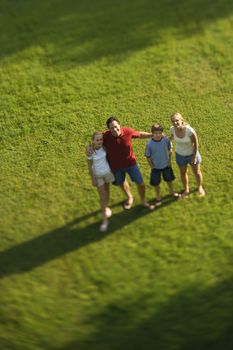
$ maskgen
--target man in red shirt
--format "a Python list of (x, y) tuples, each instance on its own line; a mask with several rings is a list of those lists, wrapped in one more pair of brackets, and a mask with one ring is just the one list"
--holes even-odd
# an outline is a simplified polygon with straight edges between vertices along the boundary
[(149, 138), (152, 136), (151, 133), (137, 131), (131, 128), (125, 127), (121, 127), (119, 120), (115, 117), (110, 117), (107, 121), (108, 130), (103, 133), (103, 143), (107, 153), (107, 158), (111, 169), (114, 174), (115, 178), (114, 185), (120, 185), (127, 198), (126, 202), (124, 204), (124, 209), (130, 209), (133, 203), (133, 197), (128, 183), (125, 178), (127, 173), (130, 176), (131, 180), (137, 184), (138, 191), (140, 196), (141, 202), (143, 206), (148, 208), (150, 207), (145, 198), (145, 185), (143, 181), (142, 175), (138, 166), (136, 160), (132, 147), (132, 138)]

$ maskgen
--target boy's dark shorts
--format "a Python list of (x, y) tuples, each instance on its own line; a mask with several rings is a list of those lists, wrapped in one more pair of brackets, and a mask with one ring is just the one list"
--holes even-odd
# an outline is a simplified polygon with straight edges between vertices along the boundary
[(173, 181), (175, 178), (173, 171), (171, 167), (167, 167), (163, 169), (152, 169), (151, 174), (150, 180), (150, 184), (153, 186), (156, 186), (160, 184), (161, 180), (161, 173), (164, 181), (169, 182)]

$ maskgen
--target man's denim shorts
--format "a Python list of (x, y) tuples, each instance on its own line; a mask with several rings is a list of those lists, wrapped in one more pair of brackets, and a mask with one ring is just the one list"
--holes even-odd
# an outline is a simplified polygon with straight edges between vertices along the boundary
[(143, 180), (141, 172), (137, 164), (134, 164), (136, 165), (130, 167), (118, 169), (113, 171), (114, 177), (115, 175), (115, 181), (112, 183), (115, 185), (121, 185), (125, 180), (126, 175), (127, 173), (130, 177), (131, 181), (135, 182), (136, 184), (141, 185), (143, 182)]

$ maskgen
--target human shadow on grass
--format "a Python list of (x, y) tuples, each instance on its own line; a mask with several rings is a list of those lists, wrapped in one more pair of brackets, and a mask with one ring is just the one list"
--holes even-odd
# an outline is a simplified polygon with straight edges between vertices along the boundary
[[(98, 313), (89, 315), (84, 322), (83, 327), (91, 325), (94, 330), (90, 336), (83, 339), (82, 334), (75, 340), (69, 344), (51, 349), (58, 350), (100, 350), (104, 349), (111, 350), (150, 350), (154, 349), (163, 350), (232, 350), (233, 338), (233, 315), (232, 311), (233, 299), (233, 277), (221, 281), (215, 285), (211, 285), (200, 283), (194, 283), (167, 299), (167, 301), (159, 303), (153, 303), (154, 295), (157, 294), (156, 287), (152, 287), (150, 292), (146, 294), (141, 293), (140, 299), (135, 299), (135, 294), (122, 300), (117, 299), (117, 301), (110, 304), (104, 309)], [(154, 280), (151, 285), (154, 286)]]
[[(108, 230), (103, 233), (99, 232), (99, 226), (100, 222), (96, 222), (80, 228), (79, 224), (83, 225), (87, 219), (93, 216), (95, 217), (98, 212), (96, 211), (77, 218), (71, 222), (62, 227), (12, 247), (4, 251), (0, 252), (0, 278), (14, 274), (21, 273), (32, 270), (34, 268), (42, 265), (47, 262), (73, 251), (77, 251), (83, 247), (102, 240), (109, 235), (129, 224), (136, 224), (136, 220), (150, 214), (156, 216), (161, 207), (152, 212), (148, 209), (143, 208), (141, 205), (135, 205), (130, 210), (124, 211), (124, 210), (112, 216)], [(175, 201), (172, 197), (166, 197), (162, 207), (169, 205)], [(123, 204), (118, 202), (115, 206)]]
[(120, 0), (116, 1), (102, 0), (95, 1), (89, 0), (85, 1), (61, 0), (39, 1), (35, 0), (20, 2), (16, 0), (5, 1), (2, 6), (2, 22), (0, 29), (3, 34), (0, 39), (1, 50), (0, 58), (19, 52), (31, 47), (37, 48), (36, 54), (40, 58), (40, 62), (50, 65), (86, 64), (101, 58), (110, 57), (116, 61), (124, 59), (130, 54), (165, 40), (163, 34), (168, 28), (172, 36), (180, 38), (192, 36), (196, 33), (202, 32), (207, 24), (221, 18), (229, 17), (233, 9), (233, 2), (229, 0), (182, 0), (178, 1), (168, 0)]

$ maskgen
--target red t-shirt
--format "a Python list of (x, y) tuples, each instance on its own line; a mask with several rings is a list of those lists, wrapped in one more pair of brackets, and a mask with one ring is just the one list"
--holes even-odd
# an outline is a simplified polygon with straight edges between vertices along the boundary
[(109, 130), (103, 133), (103, 144), (107, 152), (107, 158), (110, 166), (112, 170), (134, 166), (136, 163), (136, 158), (133, 152), (132, 145), (132, 138), (139, 138), (140, 132), (135, 130), (131, 128), (123, 127), (121, 130), (121, 135), (117, 137), (114, 137)]

